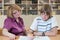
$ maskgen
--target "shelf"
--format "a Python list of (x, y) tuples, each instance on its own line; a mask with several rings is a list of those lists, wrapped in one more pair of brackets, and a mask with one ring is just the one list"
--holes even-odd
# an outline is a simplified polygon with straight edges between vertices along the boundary
[(53, 9), (53, 11), (60, 10), (60, 9)]
[(10, 2), (10, 0), (4, 0), (4, 3)]
[(28, 10), (28, 14), (37, 15), (38, 13), (38, 11), (36, 10)]
[(16, 0), (4, 0), (4, 4), (15, 4), (15, 2), (12, 2)]
[(38, 4), (45, 3), (49, 3), (49, 0), (38, 0)]
[(27, 4), (23, 4), (15, 3), (18, 5), (25, 5)]
[(55, 3), (60, 3), (60, 0), (56, 0)]
[(0, 15), (2, 15), (2, 10), (0, 10)]
[(15, 0), (16, 5), (17, 3), (21, 3), (22, 0)]
[(7, 10), (9, 6), (4, 6), (4, 10)]
[(8, 14), (7, 13), (7, 10), (4, 10), (4, 15)]
[[(37, 9), (31, 9), (32, 11), (35, 10), (39, 10)], [(29, 8), (28, 10), (30, 10)]]
[(25, 10), (27, 9), (24, 9), (21, 11)]
[(4, 5), (10, 5), (14, 3), (12, 3), (4, 3)]
[(59, 15), (60, 15), (60, 10), (56, 10), (56, 14)]
[(2, 9), (2, 3), (0, 3), (0, 9)]
[[(51, 0), (4, 0), (3, 6), (2, 4), (2, 0), (0, 3), (1, 3), (1, 7), (0, 10), (3, 10), (1, 11), (3, 15), (6, 15), (7, 11), (9, 6), (13, 4), (16, 4), (21, 7), (22, 11), (22, 15), (39, 15), (40, 12), (39, 12), (42, 6), (46, 4), (47, 4), (51, 5), (53, 12), (54, 10), (56, 14), (57, 12), (57, 16), (59, 14), (60, 6), (60, 1), (59, 3), (60, 0), (55, 0), (57, 1)], [(3, 14), (3, 12), (4, 12), (4, 13)]]
[(29, 5), (39, 5), (37, 4), (26, 4)]
[(26, 15), (26, 10), (22, 10), (22, 15)]

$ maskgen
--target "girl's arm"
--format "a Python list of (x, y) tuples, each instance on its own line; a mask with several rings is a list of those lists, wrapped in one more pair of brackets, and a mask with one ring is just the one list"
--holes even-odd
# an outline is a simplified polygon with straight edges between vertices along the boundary
[(45, 35), (50, 36), (55, 36), (57, 33), (57, 27), (55, 27), (50, 30), (52, 31), (47, 31), (45, 34)]

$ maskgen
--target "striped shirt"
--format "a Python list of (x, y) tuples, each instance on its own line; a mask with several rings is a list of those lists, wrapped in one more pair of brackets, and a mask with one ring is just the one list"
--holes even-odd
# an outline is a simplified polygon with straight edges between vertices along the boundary
[(46, 21), (45, 21), (39, 16), (40, 17), (36, 17), (33, 22), (30, 28), (30, 29), (34, 31), (37, 30), (39, 32), (44, 32), (49, 31), (53, 28), (57, 26), (58, 26), (56, 21), (55, 17), (52, 16), (51, 18)]

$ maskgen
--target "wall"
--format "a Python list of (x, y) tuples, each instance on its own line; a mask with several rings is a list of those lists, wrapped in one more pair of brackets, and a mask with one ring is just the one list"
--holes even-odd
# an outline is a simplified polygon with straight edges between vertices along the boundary
[[(23, 18), (25, 26), (27, 27), (31, 27), (29, 26), (31, 25), (33, 20), (35, 20), (33, 19), (39, 15), (22, 15), (21, 17)], [(6, 17), (7, 16), (1, 15), (0, 18), (0, 28), (3, 28), (3, 23)], [(56, 19), (58, 23), (59, 28), (60, 30), (60, 15), (55, 15)]]

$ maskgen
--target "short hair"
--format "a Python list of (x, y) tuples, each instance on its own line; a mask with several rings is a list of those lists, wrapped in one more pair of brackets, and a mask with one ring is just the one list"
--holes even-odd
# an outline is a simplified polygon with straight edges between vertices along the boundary
[(7, 17), (13, 18), (13, 11), (16, 10), (21, 11), (21, 10), (20, 6), (16, 5), (17, 4), (13, 4), (9, 6), (7, 12)]
[(40, 11), (40, 15), (41, 14), (44, 12), (46, 12), (47, 15), (51, 16), (52, 12), (51, 6), (48, 4), (44, 4)]

